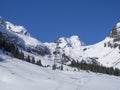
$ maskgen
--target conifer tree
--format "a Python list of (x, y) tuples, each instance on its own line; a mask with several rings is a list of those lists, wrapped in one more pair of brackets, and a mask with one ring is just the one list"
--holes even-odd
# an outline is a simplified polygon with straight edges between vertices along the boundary
[(20, 59), (23, 60), (24, 60), (24, 53), (22, 52), (20, 52)]
[(41, 62), (41, 60), (39, 60), (35, 63), (38, 64), (36, 65), (43, 66)]
[(29, 62), (30, 62), (30, 56), (28, 54), (26, 61)]
[(36, 58), (32, 57), (32, 63), (35, 64), (35, 59)]

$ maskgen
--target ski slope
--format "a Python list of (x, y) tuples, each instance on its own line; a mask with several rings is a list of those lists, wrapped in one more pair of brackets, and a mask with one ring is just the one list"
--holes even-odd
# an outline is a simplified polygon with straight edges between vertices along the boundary
[[(1, 52), (0, 55), (0, 90), (120, 90), (120, 77), (111, 76), (102, 74), (97, 74), (89, 72), (83, 71), (74, 71), (73, 68), (72, 68), (65, 66), (64, 71), (54, 70), (56, 71), (51, 70), (51, 67), (47, 68), (45, 68), (35, 65), (28, 63), (24, 61), (19, 60), (6, 55)], [(66, 70), (67, 68), (68, 70), (68, 71)]]

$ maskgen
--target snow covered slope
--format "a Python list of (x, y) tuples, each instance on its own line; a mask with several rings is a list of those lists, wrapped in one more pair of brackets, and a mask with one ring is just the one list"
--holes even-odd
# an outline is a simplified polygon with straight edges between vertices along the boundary
[[(83, 60), (89, 63), (92, 63), (93, 60), (97, 62), (99, 64), (104, 65), (102, 66), (115, 67), (120, 68), (120, 20), (115, 26), (109, 36), (104, 39), (104, 40), (97, 43), (93, 45), (91, 45), (85, 46), (80, 40), (78, 36), (73, 36), (69, 38), (60, 38), (56, 41), (60, 42), (59, 45), (60, 48), (62, 52), (61, 54), (65, 53), (65, 56), (66, 54), (69, 58), (73, 58), (71, 60), (75, 59), (73, 60), (83, 61)], [(55, 50), (57, 44), (55, 43), (45, 43), (45, 45), (49, 48), (52, 54)], [(54, 56), (53, 54), (52, 56)]]
[(28, 51), (30, 52), (34, 52), (40, 54), (45, 54), (49, 53), (49, 51), (47, 47), (42, 43), (36, 39), (31, 36), (30, 35), (27, 31), (23, 26), (18, 26), (11, 23), (7, 21), (4, 21), (0, 16), (0, 33), (1, 31), (4, 35), (5, 37), (6, 35), (7, 40), (11, 42), (15, 43), (16, 46), (23, 49)]
[[(55, 63), (53, 61), (55, 57), (53, 56), (56, 56), (52, 53), (56, 50), (56, 46), (59, 45), (60, 53), (60, 54), (65, 56), (70, 59), (67, 60), (76, 60), (81, 61), (83, 60), (89, 63), (91, 63), (93, 59), (94, 60), (99, 63), (105, 66), (111, 66), (120, 68), (120, 23), (119, 21), (113, 29), (113, 30), (108, 37), (107, 37), (102, 41), (96, 44), (87, 46), (82, 42), (80, 40), (78, 36), (73, 36), (69, 38), (63, 38), (63, 37), (57, 40), (56, 43), (46, 43), (44, 44), (39, 41), (31, 36), (24, 27), (20, 26), (13, 25), (12, 23), (4, 21), (0, 16), (0, 30), (9, 42), (11, 42), (15, 43), (15, 45), (21, 49), (23, 49), (26, 56), (27, 55), (34, 56), (36, 61), (37, 60), (41, 59), (43, 65), (49, 65), (49, 67), (41, 67), (34, 64), (28, 63), (24, 61), (17, 59), (5, 54), (0, 50), (0, 90), (119, 90), (120, 88), (120, 84), (119, 86), (120, 81), (120, 77), (111, 76), (102, 74), (83, 71), (74, 71), (74, 68), (70, 67), (64, 65), (64, 70), (62, 71), (56, 70), (52, 70), (51, 66)], [(32, 52), (37, 53), (44, 56), (41, 56), (33, 54), (34, 53)], [(57, 63), (58, 67), (61, 64)]]
[[(55, 70), (56, 71), (51, 70), (51, 66), (50, 68), (45, 68), (22, 61), (11, 57), (4, 54), (0, 51), (0, 90), (119, 90), (120, 88), (120, 84), (119, 86), (120, 81), (120, 77), (111, 76), (102, 74), (97, 74), (89, 72), (90, 73), (83, 71), (73, 71), (73, 69), (69, 67), (65, 67), (67, 68), (63, 70), (65, 71), (61, 71)], [(65, 70), (68, 69), (69, 71)]]
[[(44, 43), (50, 50), (52, 59), (53, 59), (55, 55), (53, 54), (54, 50), (55, 52), (56, 46), (58, 43), (59, 41), (59, 44), (60, 50), (59, 50), (62, 56), (63, 53), (67, 54), (65, 55), (68, 56), (70, 58), (77, 59), (74, 57), (79, 56), (79, 52), (80, 54), (79, 50), (81, 47), (85, 45), (82, 41), (80, 41), (79, 37), (75, 35), (73, 36), (69, 37), (71, 38), (62, 37), (57, 40), (56, 43)], [(75, 50), (75, 54), (74, 52)]]
[(4, 21), (0, 16), (0, 32), (1, 32), (7, 37), (8, 41), (14, 42), (16, 46), (26, 51), (33, 53), (37, 53), (43, 56), (45, 55), (46, 56), (42, 58), (46, 58), (54, 61), (55, 55), (52, 53), (55, 52), (56, 46), (58, 43), (59, 42), (60, 51), (59, 49), (61, 55), (63, 55), (64, 54), (67, 58), (68, 60), (65, 61), (69, 61), (74, 60), (83, 61), (83, 60), (86, 61), (87, 63), (91, 63), (94, 61), (99, 64), (110, 67), (115, 67), (120, 68), (120, 21), (115, 25), (113, 29), (110, 33), (105, 39), (100, 42), (96, 43), (97, 44), (85, 46), (85, 44), (81, 41), (77, 35), (72, 36), (69, 38), (62, 37), (58, 39), (56, 43), (42, 43), (36, 39), (31, 36), (23, 26), (18, 26), (6, 21)]
[(94, 45), (84, 47), (87, 49), (84, 51), (85, 55), (87, 55), (89, 57), (97, 57), (97, 61), (99, 61), (102, 65), (112, 67), (110, 66), (115, 67), (116, 67), (120, 68), (120, 22), (118, 22), (113, 29), (109, 36), (107, 37), (102, 41)]

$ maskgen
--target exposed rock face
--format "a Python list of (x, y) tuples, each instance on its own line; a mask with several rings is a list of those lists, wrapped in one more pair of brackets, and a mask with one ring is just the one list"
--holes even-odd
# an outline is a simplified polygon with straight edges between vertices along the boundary
[(118, 22), (113, 29), (109, 36), (112, 38), (120, 38), (120, 21), (118, 21)]

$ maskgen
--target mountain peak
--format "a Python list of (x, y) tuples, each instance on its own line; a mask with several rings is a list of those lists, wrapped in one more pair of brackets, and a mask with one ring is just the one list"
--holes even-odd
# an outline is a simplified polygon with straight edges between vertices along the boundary
[(72, 40), (80, 40), (79, 37), (80, 36), (74, 35), (69, 38)]
[(3, 18), (0, 16), (0, 27), (3, 26), (1, 27), (5, 26), (5, 22)]
[(24, 27), (19, 25), (15, 25), (10, 22), (6, 21), (6, 28), (11, 31), (17, 33), (23, 34), (29, 36), (31, 35), (27, 32), (26, 28), (24, 28)]
[(10, 22), (6, 21), (0, 16), (0, 28), (3, 28), (9, 31), (13, 31), (12, 32), (21, 34), (29, 36), (31, 35), (27, 32), (27, 28), (26, 30), (23, 26), (17, 25), (15, 25)]
[(79, 38), (79, 36), (75, 35), (74, 35), (69, 38), (69, 39), (72, 46), (76, 47), (85, 45)]
[(119, 20), (116, 25), (117, 28), (120, 28), (120, 20)]
[(47, 54), (49, 53), (49, 49), (42, 43), (33, 37), (31, 36), (30, 35), (24, 27), (19, 25), (15, 25), (10, 22), (6, 21), (3, 20), (1, 16), (0, 19), (0, 32), (3, 33), (3, 34), (8, 42), (15, 44), (16, 46), (26, 51), (27, 51), (40, 54), (40, 55)]
[(77, 35), (72, 35), (74, 36), (68, 37), (70, 38), (62, 37), (57, 40), (60, 42), (60, 47), (62, 47), (62, 48), (67, 46), (75, 48), (78, 47), (85, 45), (79, 38)]
[(109, 36), (112, 38), (116, 38), (120, 37), (120, 19), (114, 27), (112, 31)]

